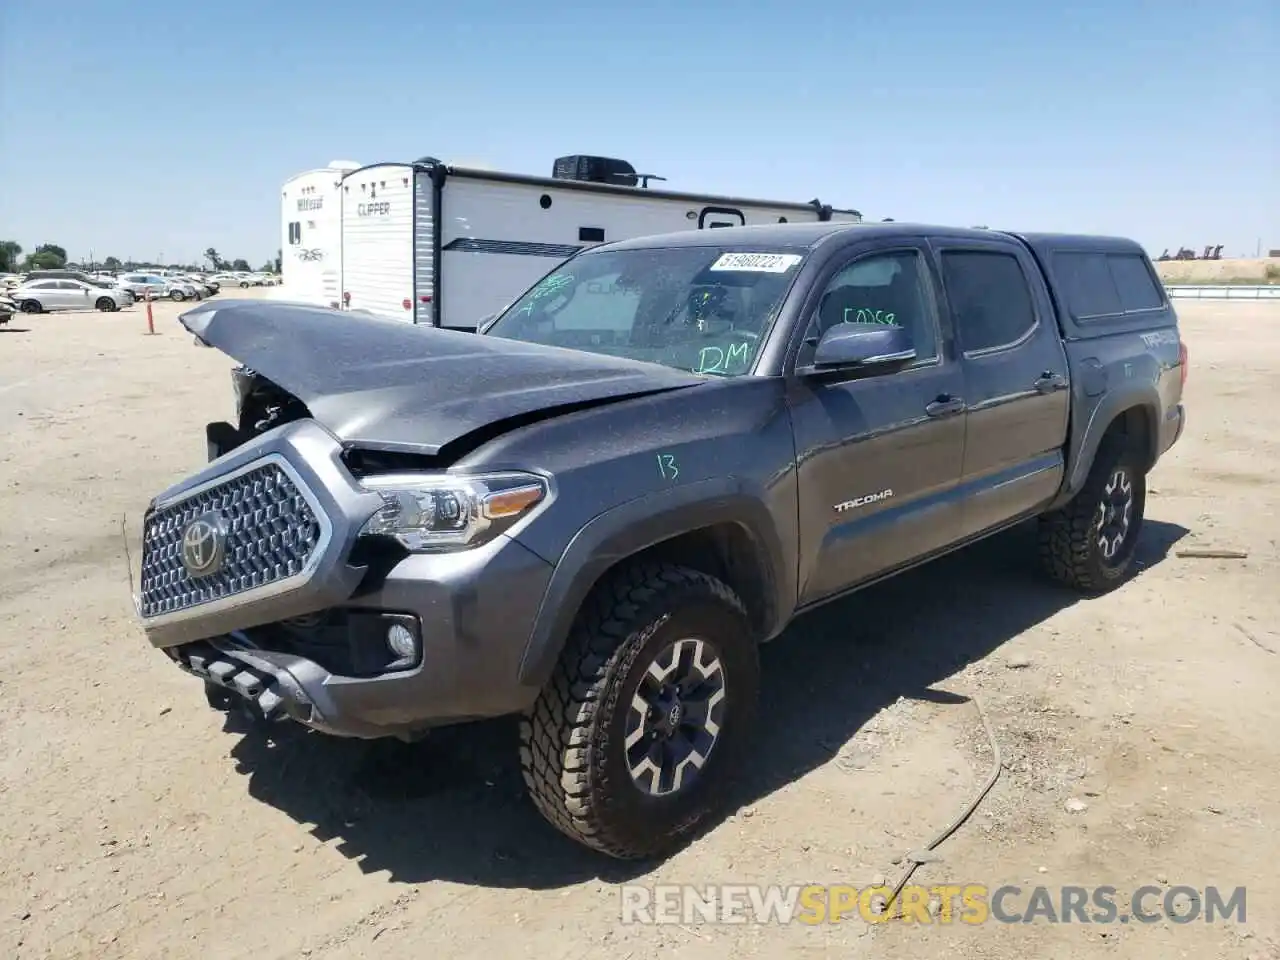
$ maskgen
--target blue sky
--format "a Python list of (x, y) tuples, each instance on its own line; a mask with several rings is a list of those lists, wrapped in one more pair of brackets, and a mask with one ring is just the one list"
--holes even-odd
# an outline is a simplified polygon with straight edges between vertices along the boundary
[(667, 188), (849, 205), (874, 218), (1124, 234), (1158, 254), (1164, 247), (1225, 243), (1224, 255), (1280, 246), (1280, 12), (1273, 0), (1077, 0), (1067, 4), (1018, 0), (801, 0), (506, 3), (224, 1), (220, 4), (6, 0), (0, 6), (0, 239), (63, 244), (72, 256), (195, 259), (208, 245), (257, 265), (275, 254), (279, 236), (279, 186), (291, 174), (341, 158), (369, 162), (432, 156), (519, 172), (549, 174), (554, 156), (576, 152), (619, 156), (668, 179)]

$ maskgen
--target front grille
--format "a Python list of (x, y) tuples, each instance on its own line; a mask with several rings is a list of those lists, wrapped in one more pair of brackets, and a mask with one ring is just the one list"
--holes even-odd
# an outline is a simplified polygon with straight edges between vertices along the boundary
[[(280, 466), (269, 462), (202, 491), (188, 499), (155, 512), (146, 522), (143, 541), (140, 604), (143, 617), (159, 616), (270, 585), (302, 572), (317, 547), (321, 536), (320, 522), (296, 484)], [(183, 539), (190, 525), (203, 518), (220, 526), (223, 534), (221, 566), (207, 576), (193, 577), (183, 562)]]

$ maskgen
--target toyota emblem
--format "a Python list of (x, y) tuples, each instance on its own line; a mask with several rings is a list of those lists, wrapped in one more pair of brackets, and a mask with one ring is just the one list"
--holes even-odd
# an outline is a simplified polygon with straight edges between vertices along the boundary
[(225, 520), (219, 513), (211, 512), (202, 515), (190, 523), (183, 532), (181, 547), (181, 560), (188, 574), (193, 577), (205, 577), (217, 572), (223, 564), (227, 532)]

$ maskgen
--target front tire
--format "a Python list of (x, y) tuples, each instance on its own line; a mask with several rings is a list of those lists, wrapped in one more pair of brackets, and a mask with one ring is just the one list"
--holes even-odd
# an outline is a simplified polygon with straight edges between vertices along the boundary
[(101, 297), (96, 301), (95, 308), (101, 312), (111, 312), (117, 310), (118, 308), (113, 300), (107, 297)]
[(1122, 584), (1130, 570), (1145, 515), (1145, 471), (1137, 451), (1119, 435), (1103, 441), (1085, 485), (1076, 496), (1063, 507), (1039, 518), (1040, 552), (1042, 561), (1051, 578), (1085, 593), (1098, 594), (1107, 592)]
[(183, 302), (186, 298), (185, 294), (179, 290), (172, 290), (170, 293), (170, 299), (176, 302)]
[(37, 300), (23, 300), (20, 305), (21, 312), (31, 314), (42, 313), (42, 306)]
[(620, 860), (657, 856), (682, 844), (708, 817), (727, 793), (725, 779), (737, 762), (753, 719), (759, 684), (758, 643), (741, 600), (725, 583), (700, 571), (669, 564), (640, 564), (626, 567), (595, 590), (580, 613), (553, 676), (520, 726), (520, 758), (524, 779), (536, 808), (552, 825), (581, 844)]

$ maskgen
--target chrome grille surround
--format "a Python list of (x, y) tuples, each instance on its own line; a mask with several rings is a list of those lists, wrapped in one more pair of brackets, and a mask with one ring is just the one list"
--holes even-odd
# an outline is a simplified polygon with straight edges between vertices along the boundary
[[(259, 596), (281, 591), (310, 573), (323, 554), (330, 535), (330, 524), (306, 484), (283, 456), (271, 453), (157, 505), (144, 522), (141, 573), (138, 606), (140, 615), (147, 621), (205, 605), (232, 601), (243, 595)], [(183, 534), (194, 520), (212, 514), (220, 515), (225, 524), (226, 536), (220, 568), (207, 576), (193, 577), (182, 563)]]

